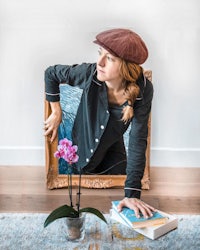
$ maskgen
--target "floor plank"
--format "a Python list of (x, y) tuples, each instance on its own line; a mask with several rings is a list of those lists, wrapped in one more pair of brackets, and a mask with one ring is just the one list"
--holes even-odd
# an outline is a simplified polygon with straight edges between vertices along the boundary
[[(37, 166), (0, 166), (0, 212), (49, 212), (60, 205), (68, 203), (67, 192), (67, 188), (61, 189), (48, 190), (46, 186), (45, 175), (45, 168)], [(142, 191), (142, 199), (157, 208), (166, 212), (181, 214), (200, 214), (200, 182), (200, 168), (165, 168), (151, 167), (151, 189)], [(115, 199), (121, 199), (124, 194), (123, 188), (111, 189), (82, 189), (81, 203), (82, 207), (89, 206), (95, 207), (99, 209), (103, 212), (108, 213), (111, 205), (111, 201)]]

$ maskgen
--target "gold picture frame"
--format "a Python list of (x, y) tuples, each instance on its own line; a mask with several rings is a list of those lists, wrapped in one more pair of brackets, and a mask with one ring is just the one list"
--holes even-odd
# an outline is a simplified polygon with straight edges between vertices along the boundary
[[(57, 149), (58, 141), (58, 136), (52, 144), (49, 141), (47, 136), (45, 139), (45, 151), (46, 183), (48, 189), (54, 189), (68, 187), (68, 180), (67, 175), (63, 174), (59, 174), (58, 163), (58, 159), (54, 157), (54, 153)], [(127, 175), (82, 175), (82, 180), (81, 185), (85, 188), (95, 188), (100, 189), (104, 188), (123, 187)], [(142, 189), (150, 189), (150, 149), (151, 127), (151, 116), (148, 123), (148, 136), (147, 141), (146, 158), (146, 162), (144, 174), (142, 181)], [(50, 116), (51, 110), (49, 102), (45, 101), (45, 120)], [(152, 79), (152, 71), (148, 70), (145, 70), (144, 73), (147, 78), (151, 81)], [(72, 184), (74, 186), (78, 186), (78, 175), (73, 175), (73, 179)]]

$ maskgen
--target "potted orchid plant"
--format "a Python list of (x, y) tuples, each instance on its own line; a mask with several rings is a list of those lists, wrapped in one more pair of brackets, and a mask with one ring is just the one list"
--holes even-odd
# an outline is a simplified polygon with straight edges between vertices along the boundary
[[(78, 147), (76, 145), (72, 145), (71, 141), (65, 138), (60, 140), (58, 145), (57, 150), (54, 154), (55, 157), (59, 159), (64, 159), (68, 164), (68, 190), (70, 202), (70, 205), (65, 204), (65, 205), (59, 207), (54, 210), (49, 214), (44, 223), (44, 227), (47, 227), (49, 224), (58, 219), (66, 217), (67, 219), (67, 224), (70, 225), (74, 226), (73, 227), (73, 234), (71, 232), (68, 236), (69, 239), (74, 240), (81, 237), (81, 233), (80, 231), (75, 235), (74, 236), (74, 232), (81, 228), (83, 225), (84, 219), (84, 214), (87, 213), (91, 213), (95, 215), (106, 223), (108, 223), (107, 222), (103, 214), (98, 210), (92, 207), (80, 208), (81, 186), (81, 171), (80, 169), (79, 176), (79, 180), (76, 205), (74, 208), (74, 206), (72, 198), (72, 190), (73, 192), (72, 183), (72, 175), (73, 171), (72, 171), (75, 163), (78, 162), (79, 157), (77, 154)], [(81, 220), (82, 218), (83, 222), (78, 222), (76, 221), (73, 225), (72, 221), (77, 220), (75, 219)], [(75, 226), (77, 229), (77, 225), (79, 228), (75, 231), (74, 229)]]

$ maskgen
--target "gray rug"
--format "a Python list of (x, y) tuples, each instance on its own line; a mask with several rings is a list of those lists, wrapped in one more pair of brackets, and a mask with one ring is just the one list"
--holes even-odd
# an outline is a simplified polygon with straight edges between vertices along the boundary
[[(64, 233), (64, 222), (62, 218), (54, 222), (44, 229), (43, 224), (48, 214), (36, 214), (4, 213), (0, 213), (0, 250), (90, 250), (159, 250), (196, 250), (200, 249), (200, 215), (179, 215), (175, 216), (179, 219), (179, 224), (178, 229), (174, 230), (154, 241), (147, 238), (125, 227), (118, 224), (119, 230), (124, 233), (120, 237), (114, 234), (113, 229), (113, 224), (107, 216), (109, 224), (107, 225), (96, 218), (95, 216), (87, 214), (86, 219), (86, 232), (84, 240), (80, 243), (73, 243), (67, 242)], [(125, 237), (129, 234), (129, 238)]]

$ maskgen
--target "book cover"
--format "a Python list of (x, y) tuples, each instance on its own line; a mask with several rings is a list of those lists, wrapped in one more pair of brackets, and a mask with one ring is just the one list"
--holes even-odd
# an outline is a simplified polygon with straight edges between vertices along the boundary
[(112, 207), (122, 218), (129, 226), (135, 229), (137, 228), (141, 228), (153, 226), (164, 224), (167, 222), (167, 217), (163, 215), (156, 211), (157, 212), (153, 212), (153, 216), (148, 218), (144, 218), (141, 214), (140, 217), (141, 218), (137, 218), (133, 210), (132, 210), (128, 208), (124, 207), (121, 212), (119, 212), (117, 211), (117, 207), (119, 203), (119, 201), (112, 201)]
[(162, 215), (163, 217), (167, 218), (167, 220), (165, 224), (151, 226), (140, 228), (133, 228), (120, 214), (116, 209), (116, 206), (113, 205), (113, 207), (110, 211), (110, 216), (112, 221), (113, 220), (132, 229), (137, 232), (141, 234), (150, 239), (154, 240), (177, 228), (178, 226), (178, 219), (174, 216), (172, 215), (159, 210), (158, 209), (158, 213)]

